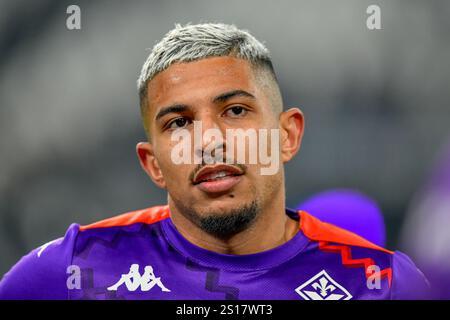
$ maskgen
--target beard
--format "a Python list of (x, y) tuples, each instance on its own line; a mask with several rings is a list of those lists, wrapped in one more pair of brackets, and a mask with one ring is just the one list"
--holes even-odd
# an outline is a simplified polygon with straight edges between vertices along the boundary
[(212, 210), (206, 213), (201, 214), (192, 208), (186, 207), (183, 203), (172, 198), (179, 211), (188, 219), (196, 225), (202, 230), (218, 238), (226, 239), (250, 227), (255, 221), (261, 209), (259, 203), (255, 200), (247, 204), (244, 204), (237, 208), (230, 209), (225, 212), (224, 211), (216, 212)]

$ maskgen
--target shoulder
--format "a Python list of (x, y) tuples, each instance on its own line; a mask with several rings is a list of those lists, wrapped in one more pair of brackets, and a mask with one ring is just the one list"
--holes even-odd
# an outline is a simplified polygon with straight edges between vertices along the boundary
[(346, 230), (329, 223), (323, 222), (304, 211), (299, 211), (300, 221), (300, 228), (306, 237), (311, 240), (319, 242), (319, 246), (325, 250), (332, 250), (333, 248), (337, 250), (338, 249), (330, 244), (338, 244), (350, 247), (359, 247), (374, 250), (374, 252), (380, 252), (389, 255), (393, 255), (394, 252), (374, 244), (352, 232)]
[(150, 245), (146, 238), (154, 234), (159, 234), (159, 222), (169, 217), (169, 209), (167, 205), (164, 206), (158, 206), (132, 211), (96, 222), (86, 225), (80, 226), (78, 235), (73, 254), (76, 261), (80, 257), (83, 261), (96, 259), (96, 251), (98, 255), (98, 250), (107, 250), (109, 254), (119, 254), (118, 247), (125, 247), (131, 243), (137, 248), (139, 241), (143, 241), (145, 244)]
[(79, 230), (78, 224), (72, 224), (68, 229), (64, 237), (53, 240), (33, 250), (22, 258), (5, 274), (0, 282), (0, 299), (66, 299), (67, 295), (66, 282), (66, 275), (67, 267), (70, 263), (73, 246)]
[(72, 224), (68, 229), (64, 237), (49, 242), (33, 250), (18, 261), (3, 277), (0, 282), (0, 299), (67, 299), (68, 293), (66, 284), (75, 251), (91, 242), (92, 238), (100, 239), (115, 236), (118, 230), (140, 224), (152, 225), (170, 216), (168, 206), (157, 206), (139, 210), (133, 211), (87, 225)]
[(156, 206), (129, 212), (110, 218), (106, 219), (84, 226), (80, 226), (80, 232), (84, 232), (90, 230), (94, 230), (117, 227), (122, 227), (132, 225), (138, 223), (149, 224), (153, 224), (165, 219), (169, 217), (169, 209), (167, 205), (161, 206)]
[(335, 253), (340, 255), (342, 265), (349, 267), (362, 267), (365, 271), (366, 277), (374, 276), (373, 269), (369, 268), (371, 265), (380, 266), (379, 276), (388, 280), (392, 299), (422, 299), (426, 298), (429, 291), (429, 286), (428, 282), (423, 274), (406, 254), (399, 251), (392, 251), (376, 245), (365, 239), (349, 231), (340, 228), (331, 224), (323, 222), (304, 211), (300, 211), (300, 228), (307, 238), (318, 243), (318, 249), (323, 252), (330, 253)]
[(394, 278), (392, 290), (392, 298), (395, 299), (407, 300), (416, 299), (427, 299), (431, 298), (431, 293), (430, 284), (423, 273), (407, 255), (397, 250), (394, 255), (392, 265)]

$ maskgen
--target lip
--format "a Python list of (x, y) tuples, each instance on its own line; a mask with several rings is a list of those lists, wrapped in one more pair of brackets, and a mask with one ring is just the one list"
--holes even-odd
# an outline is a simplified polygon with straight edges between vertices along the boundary
[[(204, 167), (194, 176), (193, 183), (196, 186), (201, 190), (208, 193), (215, 193), (228, 191), (241, 181), (242, 177), (244, 173), (242, 169), (238, 167), (229, 165), (225, 165), (221, 165), (207, 166)], [(214, 175), (219, 174), (219, 173), (226, 174), (225, 176), (215, 178)]]

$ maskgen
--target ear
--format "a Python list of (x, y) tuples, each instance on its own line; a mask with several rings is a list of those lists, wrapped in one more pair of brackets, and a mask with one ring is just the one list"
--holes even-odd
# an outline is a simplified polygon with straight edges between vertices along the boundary
[(304, 130), (304, 117), (302, 112), (297, 108), (292, 108), (286, 111), (285, 111), (280, 114), (280, 129), (281, 133), (280, 137), (281, 141), (281, 158), (284, 163), (289, 161), (293, 158), (300, 148)]
[(166, 189), (166, 184), (160, 168), (157, 160), (155, 156), (152, 144), (148, 142), (139, 142), (136, 147), (136, 151), (142, 168), (157, 186), (163, 189)]

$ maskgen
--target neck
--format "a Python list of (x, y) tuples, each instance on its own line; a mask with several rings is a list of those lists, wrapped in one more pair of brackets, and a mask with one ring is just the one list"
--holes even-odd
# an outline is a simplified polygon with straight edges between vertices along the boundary
[(173, 202), (169, 200), (169, 205), (171, 212), (171, 218), (178, 231), (190, 242), (207, 250), (223, 254), (243, 255), (256, 253), (272, 249), (283, 244), (293, 238), (298, 230), (298, 222), (288, 217), (285, 213), (285, 209), (284, 190), (280, 190), (279, 195), (275, 197), (276, 201), (270, 201), (262, 210), (251, 226), (244, 230), (226, 239), (216, 237), (202, 230), (179, 212)]

